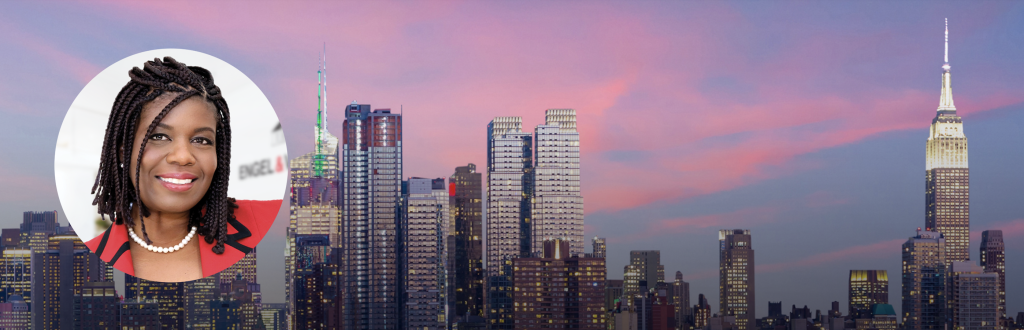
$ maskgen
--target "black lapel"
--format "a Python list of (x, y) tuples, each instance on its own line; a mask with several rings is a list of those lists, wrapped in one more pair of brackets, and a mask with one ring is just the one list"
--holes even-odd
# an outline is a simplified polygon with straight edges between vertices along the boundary
[(227, 222), (239, 232), (233, 234), (227, 235), (227, 240), (226, 244), (233, 247), (246, 254), (247, 254), (253, 249), (236, 241), (242, 239), (252, 236), (250, 231), (240, 222), (233, 217), (229, 217)]
[(113, 226), (117, 225), (115, 224), (111, 224), (111, 225), (104, 233), (97, 249), (94, 253), (101, 258), (104, 250), (109, 238), (109, 236)]

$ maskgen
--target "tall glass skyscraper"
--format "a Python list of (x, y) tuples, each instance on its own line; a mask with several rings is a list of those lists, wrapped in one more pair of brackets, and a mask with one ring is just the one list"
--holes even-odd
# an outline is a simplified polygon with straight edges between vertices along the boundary
[(397, 213), (401, 190), (402, 166), (402, 116), (387, 109), (370, 110), (370, 105), (353, 103), (345, 108), (343, 139), (340, 149), (342, 181), (342, 205), (341, 248), (344, 254), (341, 271), (344, 275), (345, 329), (397, 329), (399, 317), (398, 298), (397, 250), (396, 233), (399, 217)]
[(580, 142), (579, 133), (576, 128), (576, 114), (574, 109), (548, 109), (546, 113), (545, 124), (536, 126), (534, 141), (535, 160), (531, 228), (532, 255), (537, 256), (543, 253), (543, 242), (558, 239), (570, 242), (570, 253), (574, 256), (581, 256), (585, 253), (583, 199), (580, 190)]
[(449, 239), (449, 249), (450, 267), (454, 271), (449, 273), (451, 279), (449, 301), (454, 307), (454, 311), (448, 314), (457, 319), (451, 321), (468, 322), (468, 316), (483, 317), (483, 281), (482, 240), (482, 184), (481, 173), (477, 173), (475, 164), (457, 167), (449, 182), (451, 219), (454, 227)]
[(755, 329), (755, 271), (754, 251), (751, 245), (752, 241), (749, 230), (736, 229), (732, 230), (721, 230), (719, 234), (720, 252), (720, 316), (736, 316), (736, 329), (741, 330), (748, 330)]
[(902, 297), (903, 329), (912, 330), (939, 330), (945, 328), (946, 292), (945, 284), (947, 266), (945, 240), (942, 233), (931, 231), (919, 231), (917, 236), (911, 238), (902, 245)]
[(968, 146), (963, 126), (962, 118), (957, 115), (952, 96), (948, 55), (948, 26), (946, 32), (946, 53), (943, 68), (940, 102), (936, 116), (932, 122), (928, 139), (926, 145), (926, 230), (935, 231), (943, 234), (946, 240), (945, 248), (946, 263), (969, 260), (970, 235), (969, 216), (969, 187)]
[(530, 250), (530, 205), (533, 194), (532, 183), (533, 168), (532, 155), (533, 142), (530, 134), (522, 130), (522, 117), (497, 117), (488, 124), (488, 146), (487, 235), (487, 267), (489, 275), (496, 275), (500, 273), (502, 261), (529, 254)]
[(1006, 293), (1005, 286), (1006, 282), (1005, 277), (1005, 247), (1001, 230), (987, 230), (982, 232), (982, 239), (980, 249), (980, 264), (984, 269), (984, 273), (993, 273), (998, 274), (998, 286), (997, 288), (999, 296), (999, 317), (1006, 317)]

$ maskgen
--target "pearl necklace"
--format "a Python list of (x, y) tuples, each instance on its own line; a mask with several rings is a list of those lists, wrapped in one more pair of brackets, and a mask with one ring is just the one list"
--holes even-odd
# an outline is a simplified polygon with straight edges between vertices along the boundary
[(188, 234), (184, 238), (180, 243), (172, 247), (157, 247), (149, 244), (144, 241), (140, 238), (134, 233), (133, 229), (129, 228), (129, 234), (136, 243), (150, 251), (160, 253), (167, 253), (174, 252), (184, 247), (196, 233), (197, 227), (193, 226)]

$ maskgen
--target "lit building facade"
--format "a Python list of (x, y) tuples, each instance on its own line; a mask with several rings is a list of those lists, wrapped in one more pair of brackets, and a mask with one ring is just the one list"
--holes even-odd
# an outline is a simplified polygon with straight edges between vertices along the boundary
[(634, 250), (630, 252), (630, 263), (625, 266), (624, 271), (624, 295), (628, 297), (627, 302), (631, 302), (634, 295), (641, 294), (645, 294), (648, 292), (641, 292), (641, 286), (649, 288), (654, 288), (660, 283), (664, 283), (664, 266), (660, 264), (660, 250)]
[(328, 235), (296, 235), (295, 252), (295, 270), (293, 274), (295, 286), (293, 293), (295, 298), (292, 322), (295, 329), (324, 329), (324, 300), (326, 292), (321, 274), (317, 274), (317, 267), (330, 262), (331, 244)]
[(982, 239), (980, 249), (980, 265), (984, 268), (984, 272), (998, 274), (999, 314), (1001, 318), (1005, 318), (1007, 314), (1005, 305), (1006, 301), (1006, 291), (1005, 286), (1006, 282), (1005, 275), (1005, 247), (1001, 230), (987, 230), (982, 232)]
[(851, 270), (849, 281), (849, 315), (856, 318), (861, 316), (870, 317), (870, 313), (873, 305), (878, 304), (888, 304), (888, 290), (889, 284), (886, 270)]
[(119, 303), (119, 308), (118, 312), (120, 329), (125, 330), (134, 330), (161, 329), (160, 318), (161, 320), (159, 302), (152, 299), (125, 299)]
[(719, 231), (720, 255), (720, 303), (719, 316), (735, 316), (737, 330), (743, 330), (754, 329), (755, 325), (755, 260), (751, 237), (749, 230), (736, 229), (732, 230), (723, 230)]
[(18, 295), (27, 303), (31, 304), (31, 268), (32, 252), (28, 249), (5, 249), (0, 258), (0, 302), (6, 302), (8, 297)]
[(947, 264), (956, 261), (969, 261), (970, 239), (968, 145), (964, 130), (962, 118), (957, 115), (951, 92), (950, 69), (948, 58), (948, 27), (946, 33), (946, 55), (943, 69), (940, 102), (936, 116), (932, 121), (926, 146), (926, 230), (942, 233), (945, 239), (945, 255)]
[(863, 314), (869, 317), (859, 318), (855, 320), (855, 330), (897, 330), (899, 326), (896, 313), (892, 305), (888, 304), (876, 304), (871, 307), (871, 310)]
[(996, 330), (999, 326), (1000, 317), (999, 310), (998, 274), (985, 272), (983, 267), (975, 265), (971, 262), (953, 262), (947, 280), (948, 295), (947, 302), (947, 317), (950, 323), (947, 329), (978, 330)]
[(910, 330), (941, 330), (945, 328), (946, 292), (946, 256), (945, 240), (941, 233), (932, 231), (919, 231), (917, 236), (911, 238), (902, 245), (902, 297), (903, 329)]
[(56, 234), (59, 227), (57, 216), (57, 211), (49, 211), (37, 212), (27, 211), (23, 213), (23, 221), (20, 227), (20, 248), (29, 249), (35, 251), (44, 251), (47, 249), (49, 236)]
[(482, 233), (482, 179), (474, 164), (458, 167), (449, 179), (450, 209), (454, 230), (450, 233), (449, 256), (453, 270), (449, 275), (452, 279), (450, 287), (449, 302), (454, 304), (453, 317), (457, 320), (467, 319), (467, 316), (484, 317), (483, 290), (484, 285)]
[[(402, 212), (400, 243), (401, 248), (399, 270), (402, 288), (401, 306), (404, 314), (402, 327), (409, 329), (438, 330), (446, 328), (446, 303), (444, 296), (446, 276), (445, 272), (444, 237), (445, 204), (441, 205), (433, 193), (434, 180), (422, 178), (411, 178), (403, 185)], [(444, 191), (444, 180), (440, 179), (440, 190)]]
[(532, 255), (540, 255), (543, 251), (543, 242), (556, 239), (567, 240), (571, 246), (570, 253), (582, 256), (585, 252), (583, 198), (580, 191), (580, 139), (576, 124), (576, 114), (574, 109), (547, 109), (545, 124), (536, 126), (534, 138), (534, 148), (535, 156), (531, 226)]
[(207, 277), (188, 282), (183, 283), (185, 320), (185, 324), (189, 324), (193, 330), (212, 330), (212, 321), (210, 313), (210, 302), (217, 299), (220, 294), (220, 273)]
[(675, 328), (680, 328), (688, 326), (691, 313), (689, 283), (684, 281), (682, 271), (677, 271), (675, 275), (675, 280), (672, 286), (674, 292), (671, 296), (675, 299), (671, 302), (675, 307), (675, 319), (676, 321)]
[(27, 330), (31, 329), (31, 313), (29, 309), (29, 305), (22, 299), (20, 295), (14, 295), (9, 297), (7, 301), (0, 303), (0, 329), (11, 330)]
[(115, 291), (115, 284), (112, 280), (107, 282), (86, 282), (75, 297), (74, 307), (75, 325), (75, 329), (116, 330), (120, 328), (118, 320), (118, 305), (119, 299)]
[(344, 317), (346, 329), (397, 329), (400, 317), (398, 303), (399, 299), (397, 230), (399, 219), (398, 208), (401, 190), (402, 166), (402, 116), (387, 109), (370, 110), (370, 105), (354, 103), (346, 107), (341, 153), (342, 191), (342, 211), (341, 250), (344, 254), (341, 272), (344, 277)]
[(607, 247), (606, 243), (606, 239), (602, 237), (594, 237), (592, 241), (592, 257), (599, 258), (606, 258), (606, 251)]
[(86, 282), (112, 280), (112, 268), (105, 263), (96, 255), (92, 253), (76, 235), (59, 235), (49, 237), (47, 249), (32, 254), (32, 292), (31, 311), (47, 311), (43, 313), (33, 313), (32, 318), (33, 329), (74, 329), (74, 307), (75, 297)]
[(711, 310), (709, 303), (704, 294), (698, 294), (698, 304), (693, 306), (693, 329), (702, 329), (708, 326), (710, 319), (712, 315)]
[(533, 188), (532, 136), (522, 130), (522, 117), (497, 117), (488, 124), (488, 169), (486, 243), (487, 251), (487, 269), (489, 276), (500, 275), (502, 261), (530, 254), (530, 211)]
[(159, 305), (159, 312), (161, 328), (167, 330), (184, 328), (185, 322), (185, 309), (184, 286), (184, 282), (159, 282), (142, 279), (126, 274), (125, 275), (125, 299), (130, 300), (150, 300), (157, 301)]
[(604, 258), (585, 258), (571, 252), (571, 243), (559, 240), (543, 242), (543, 258), (513, 258), (514, 301), (514, 319), (515, 329), (532, 329), (565, 328), (602, 330), (607, 329), (604, 304), (606, 268)]

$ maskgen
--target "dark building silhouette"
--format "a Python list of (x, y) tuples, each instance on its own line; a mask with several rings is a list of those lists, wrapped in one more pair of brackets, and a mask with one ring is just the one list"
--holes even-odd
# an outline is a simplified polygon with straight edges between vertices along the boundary
[(945, 255), (946, 249), (943, 234), (931, 231), (919, 231), (917, 236), (909, 238), (903, 245), (902, 258), (903, 262), (902, 273), (902, 296), (903, 330), (942, 330), (946, 325), (946, 277), (947, 271)]
[(1005, 286), (1006, 282), (1005, 273), (1005, 247), (1001, 230), (987, 230), (982, 232), (982, 239), (980, 249), (980, 264), (986, 273), (998, 273), (999, 312), (1000, 318), (1006, 317), (1006, 291)]
[(75, 329), (104, 330), (116, 330), (120, 328), (119, 323), (119, 299), (116, 294), (113, 281), (106, 282), (86, 282), (75, 297), (74, 309), (75, 323)]
[(127, 299), (119, 302), (119, 321), (120, 329), (127, 330), (161, 329), (160, 319), (161, 319), (159, 302), (151, 299)]
[(159, 310), (161, 329), (168, 330), (184, 328), (185, 322), (185, 311), (184, 282), (159, 282), (142, 279), (126, 274), (125, 275), (125, 299), (141, 301), (152, 300), (157, 301), (159, 305)]
[(193, 281), (183, 283), (185, 320), (185, 324), (189, 325), (194, 330), (211, 330), (213, 326), (210, 311), (210, 302), (217, 299), (221, 294), (220, 281), (220, 273)]
[(448, 282), (453, 283), (450, 287), (449, 301), (454, 305), (454, 322), (469, 323), (468, 315), (484, 317), (483, 289), (484, 285), (482, 233), (482, 179), (473, 163), (456, 168), (449, 181), (450, 206), (451, 218), (454, 228), (451, 232), (449, 251), (450, 264), (453, 270), (450, 274), (454, 279)]
[(295, 298), (293, 314), (295, 329), (326, 329), (325, 297), (336, 296), (338, 281), (325, 277), (325, 275), (335, 274), (338, 266), (334, 264), (329, 264), (332, 251), (328, 235), (296, 235), (296, 255), (294, 275), (296, 279), (293, 295)]
[(72, 234), (52, 236), (48, 238), (46, 248), (33, 253), (31, 262), (32, 272), (32, 291), (31, 311), (46, 311), (46, 313), (34, 312), (32, 316), (33, 329), (72, 329), (75, 323), (74, 310), (75, 298), (86, 282), (112, 280), (113, 269), (91, 252), (77, 236)]
[(233, 298), (223, 296), (216, 300), (210, 301), (211, 317), (214, 330), (239, 330), (241, 323), (241, 303)]

